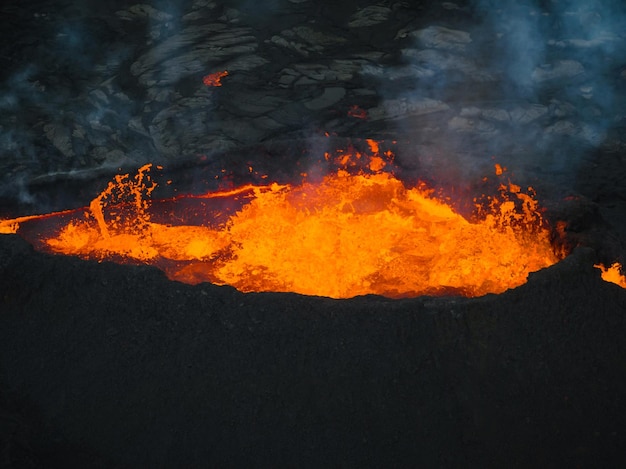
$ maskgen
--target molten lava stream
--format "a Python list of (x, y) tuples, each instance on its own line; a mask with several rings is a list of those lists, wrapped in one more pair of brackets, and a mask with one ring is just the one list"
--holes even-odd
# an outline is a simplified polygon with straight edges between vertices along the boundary
[[(46, 235), (38, 228), (46, 250), (88, 258), (147, 263), (163, 268), (171, 279), (194, 284), (207, 281), (223, 285), (231, 285), (244, 292), (283, 291), (342, 298), (366, 294), (378, 294), (390, 297), (453, 294), (476, 296), (503, 291), (524, 284), (529, 273), (549, 266), (559, 261), (551, 246), (548, 233), (534, 198), (513, 185), (502, 186), (502, 194), (492, 198), (488, 211), (478, 221), (469, 222), (424, 187), (406, 188), (400, 180), (380, 170), (387, 164), (374, 143), (369, 144), (373, 153), (364, 170), (356, 174), (340, 169), (316, 183), (304, 182), (297, 186), (286, 185), (248, 186), (228, 191), (149, 202), (148, 197), (155, 187), (148, 174), (150, 165), (141, 168), (135, 178), (120, 176), (78, 216), (66, 219)], [(345, 167), (350, 158), (341, 152), (341, 164)], [(5, 228), (16, 220), (0, 222)], [(29, 228), (23, 225), (18, 232), (27, 233)]]

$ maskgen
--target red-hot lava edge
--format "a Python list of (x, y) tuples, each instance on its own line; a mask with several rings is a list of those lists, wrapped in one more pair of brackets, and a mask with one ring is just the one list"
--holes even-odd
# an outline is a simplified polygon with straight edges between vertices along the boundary
[[(42, 251), (124, 263), (147, 263), (163, 269), (171, 279), (193, 284), (208, 282), (231, 285), (244, 292), (279, 291), (343, 298), (373, 293), (393, 298), (455, 294), (472, 297), (501, 292), (525, 283), (529, 273), (554, 265), (568, 253), (554, 249), (551, 232), (532, 188), (523, 189), (510, 181), (500, 183), (499, 192), (473, 201), (475, 211), (469, 220), (456, 212), (450, 202), (423, 183), (408, 187), (394, 175), (393, 152), (381, 152), (377, 141), (367, 140), (369, 151), (341, 150), (324, 156), (336, 168), (321, 180), (309, 181), (305, 172), (301, 184), (252, 184), (196, 195), (183, 195), (166, 199), (150, 200), (156, 185), (150, 174), (151, 165), (144, 165), (135, 176), (119, 175), (85, 208), (0, 221), (0, 233), (18, 233)], [(608, 267), (597, 265), (604, 279), (626, 288), (626, 280), (617, 262)], [(495, 164), (495, 175), (502, 178), (505, 169)]]

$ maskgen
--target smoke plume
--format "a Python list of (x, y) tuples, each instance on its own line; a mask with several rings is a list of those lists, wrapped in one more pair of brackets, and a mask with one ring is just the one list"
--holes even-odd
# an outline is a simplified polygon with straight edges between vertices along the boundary
[(445, 14), (438, 24), (399, 33), (405, 44), (402, 54), (406, 65), (382, 70), (372, 67), (364, 72), (380, 79), (387, 115), (398, 120), (402, 134), (409, 136), (423, 163), (438, 166), (440, 173), (457, 173), (458, 178), (478, 176), (493, 158), (521, 172), (526, 168), (560, 174), (566, 179), (576, 172), (585, 156), (602, 146), (609, 146), (616, 141), (618, 129), (624, 125), (624, 100), (617, 91), (626, 85), (623, 59), (626, 52), (626, 6), (620, 1), (539, 0), (475, 0), (462, 8), (455, 6), (462, 14), (461, 21), (448, 21)]

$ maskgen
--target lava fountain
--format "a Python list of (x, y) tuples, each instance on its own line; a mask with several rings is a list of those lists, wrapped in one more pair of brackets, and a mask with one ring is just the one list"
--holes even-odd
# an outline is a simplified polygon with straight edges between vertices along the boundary
[[(19, 232), (41, 250), (92, 259), (151, 264), (163, 269), (170, 279), (193, 284), (204, 282), (233, 286), (242, 292), (284, 291), (340, 298), (376, 293), (391, 298), (454, 294), (472, 297), (501, 292), (525, 283), (529, 274), (560, 261), (550, 242), (550, 231), (531, 188), (526, 191), (511, 183), (501, 184), (499, 194), (487, 198), (488, 204), (477, 204), (474, 218), (467, 220), (423, 182), (407, 188), (392, 172), (393, 153), (380, 151), (377, 141), (368, 140), (370, 152), (340, 151), (335, 155), (326, 152), (325, 158), (336, 163), (336, 169), (319, 181), (308, 181), (305, 174), (300, 184), (249, 184), (229, 189), (157, 200), (150, 197), (156, 185), (150, 175), (151, 164), (143, 166), (134, 177), (119, 175), (86, 208), (0, 221), (0, 232)], [(501, 174), (503, 169), (496, 164), (496, 173)]]

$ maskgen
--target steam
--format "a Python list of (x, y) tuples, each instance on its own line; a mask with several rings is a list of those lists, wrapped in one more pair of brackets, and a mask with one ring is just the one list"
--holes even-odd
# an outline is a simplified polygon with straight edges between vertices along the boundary
[[(474, 178), (485, 174), (493, 156), (506, 167), (574, 173), (587, 153), (618, 140), (617, 129), (624, 124), (626, 74), (619, 58), (626, 56), (626, 6), (618, 0), (473, 0), (466, 7), (447, 2), (437, 3), (439, 22), (399, 32), (398, 41), (404, 66), (369, 65), (363, 73), (379, 81), (384, 104), (369, 111), (370, 127), (387, 126), (389, 120), (399, 123), (398, 140), (409, 138), (420, 163), (404, 160), (408, 167), (429, 166), (435, 178)], [(183, 153), (202, 154), (208, 148), (232, 148), (229, 134), (216, 124), (217, 99), (200, 84), (202, 75), (227, 65), (247, 71), (266, 62), (256, 51), (259, 43), (245, 21), (271, 22), (282, 2), (237, 0), (231, 10), (216, 3), (160, 0), (131, 6), (111, 7), (122, 26), (97, 21), (97, 15), (81, 12), (73, 18), (54, 17), (54, 12), (38, 12), (31, 26), (39, 38), (32, 62), (8, 73), (0, 84), (0, 197), (18, 197), (25, 202), (33, 201), (27, 182), (35, 175), (83, 174), (87, 170), (133, 166)], [(118, 40), (120, 32), (131, 36)]]
[[(553, 90), (555, 98), (597, 107), (603, 114), (611, 114), (617, 109), (615, 101), (615, 84), (620, 80), (615, 68), (624, 65), (618, 61), (626, 49), (626, 5), (618, 1), (555, 0), (548, 2), (528, 1), (524, 2), (477, 0), (477, 10), (485, 15), (485, 27), (500, 38), (500, 45), (494, 44), (496, 53), (491, 65), (504, 71), (506, 77), (517, 89), (517, 97), (539, 98), (547, 90)], [(594, 115), (592, 119), (580, 113), (585, 122), (597, 121)], [(481, 40), (479, 31), (474, 32)]]
[(485, 164), (492, 164), (491, 157), (522, 172), (524, 168), (563, 174), (564, 179), (571, 178), (584, 157), (600, 146), (612, 144), (617, 138), (616, 129), (624, 120), (624, 99), (617, 90), (625, 85), (622, 59), (626, 53), (626, 5), (619, 1), (550, 0), (474, 0), (464, 12), (471, 20), (464, 19), (459, 23), (435, 24), (416, 31), (402, 31), (406, 45), (402, 52), (406, 66), (382, 70), (372, 67), (364, 72), (380, 78), (388, 116), (398, 115), (397, 108), (404, 108), (404, 119), (400, 120), (400, 134), (409, 135), (424, 164), (436, 166), (440, 176), (457, 171), (456, 177), (474, 176), (485, 172)]
[[(73, 18), (54, 18), (55, 13), (38, 12), (30, 20), (29, 26), (37, 31), (38, 42), (24, 49), (26, 55), (18, 68), (5, 72), (5, 79), (0, 84), (0, 198), (12, 199), (25, 204), (38, 203), (42, 209), (46, 205), (29, 192), (29, 183), (36, 177), (54, 178), (81, 172), (88, 168), (96, 169), (111, 166), (119, 166), (130, 157), (125, 153), (125, 146), (132, 146), (132, 139), (122, 144), (134, 105), (114, 80), (121, 64), (131, 56), (133, 49), (124, 42), (107, 40), (114, 32), (89, 15), (78, 14)], [(102, 43), (119, 43), (118, 49), (101, 47)], [(111, 147), (121, 156), (116, 162), (111, 157)], [(31, 62), (27, 61), (29, 56), (35, 57)]]

